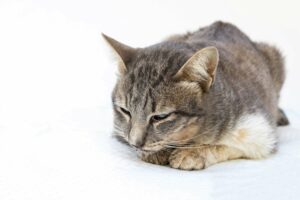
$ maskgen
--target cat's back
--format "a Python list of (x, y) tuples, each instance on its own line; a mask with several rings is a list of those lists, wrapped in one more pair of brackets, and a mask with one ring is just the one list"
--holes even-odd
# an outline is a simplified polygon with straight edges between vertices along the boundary
[(254, 46), (252, 42), (247, 35), (246, 35), (239, 29), (234, 25), (233, 24), (220, 21), (218, 21), (208, 26), (201, 28), (198, 30), (194, 32), (189, 34), (190, 35), (186, 38), (186, 42), (197, 45), (199, 43), (210, 43), (218, 45), (223, 44), (230, 45), (228, 46), (234, 45), (245, 46), (245, 45), (249, 47)]
[[(219, 53), (219, 61), (218, 68), (216, 72), (216, 79), (210, 93), (215, 93), (219, 96), (225, 95), (223, 99), (223, 103), (228, 100), (228, 105), (231, 105), (233, 101), (238, 110), (244, 110), (244, 107), (248, 107), (250, 111), (254, 108), (258, 108), (261, 110), (267, 110), (273, 116), (275, 116), (277, 112), (277, 95), (272, 77), (270, 71), (271, 66), (266, 60), (264, 53), (258, 48), (258, 43), (253, 42), (250, 38), (237, 27), (229, 23), (219, 21), (207, 26), (199, 29), (199, 30), (182, 35), (174, 35), (166, 41), (174, 42), (179, 50), (182, 43), (188, 46), (187, 52), (191, 49), (194, 53), (208, 46), (213, 46), (217, 48)], [(226, 94), (233, 94), (230, 99), (225, 98)]]
[(275, 115), (277, 108), (276, 94), (269, 67), (267, 62), (265, 62), (263, 54), (257, 47), (255, 42), (251, 41), (252, 40), (235, 26), (229, 23), (219, 22), (212, 23), (212, 25), (202, 28), (195, 32), (190, 34), (186, 41), (188, 43), (196, 49), (200, 49), (206, 46), (216, 46), (220, 55), (220, 59), (217, 74), (216, 86), (215, 87), (217, 91), (219, 87), (226, 85), (225, 90), (219, 90), (228, 94), (230, 89), (235, 93), (239, 100), (240, 104), (245, 104), (245, 106), (251, 105), (250, 107), (257, 106), (269, 111), (273, 115)]
[[(265, 93), (268, 89), (268, 91), (272, 90), (272, 84), (273, 84), (268, 64), (265, 60), (263, 53), (258, 49), (256, 43), (252, 41), (249, 37), (238, 28), (236, 26), (229, 23), (218, 21), (209, 26), (200, 29), (191, 34), (186, 38), (185, 42), (189, 44), (194, 48), (198, 50), (207, 46), (213, 46), (217, 47), (220, 56), (219, 65), (219, 73), (221, 73), (225, 76), (227, 76), (227, 80), (235, 80), (242, 85), (253, 85), (253, 88), (248, 88), (248, 90), (255, 90), (259, 87), (263, 88), (261, 92)], [(233, 87), (237, 85), (234, 83)]]
[[(218, 50), (221, 57), (220, 62), (220, 67), (224, 67), (221, 63), (230, 63), (230, 68), (235, 68), (239, 71), (247, 70), (248, 71), (250, 67), (254, 71), (258, 70), (259, 66), (265, 65), (263, 59), (262, 54), (258, 49), (255, 42), (251, 41), (251, 39), (237, 27), (233, 24), (220, 21), (218, 21), (210, 25), (202, 28), (196, 31), (188, 33), (184, 35), (179, 35), (171, 38), (171, 40), (182, 43), (182, 42), (187, 44), (196, 51), (208, 46), (215, 46)], [(268, 71), (267, 67), (264, 67), (264, 69), (259, 69), (263, 71)], [(248, 62), (251, 61), (251, 63)]]

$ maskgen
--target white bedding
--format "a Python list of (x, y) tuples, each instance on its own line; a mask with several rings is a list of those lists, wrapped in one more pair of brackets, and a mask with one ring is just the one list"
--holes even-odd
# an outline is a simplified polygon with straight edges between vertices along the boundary
[[(164, 16), (164, 12), (170, 4), (157, 1), (142, 3), (131, 1), (127, 4), (122, 1), (116, 2), (86, 1), (78, 2), (66, 1), (0, 1), (0, 174), (0, 200), (49, 200), (64, 199), (69, 200), (82, 199), (93, 200), (99, 199), (236, 199), (300, 199), (300, 107), (298, 103), (300, 99), (298, 84), (300, 75), (299, 62), (296, 51), (300, 45), (299, 35), (300, 27), (295, 25), (296, 5), (292, 4), (285, 9), (276, 4), (270, 18), (263, 16), (263, 9), (258, 9), (255, 17), (247, 17), (247, 10), (250, 5), (241, 6), (237, 1), (230, 1), (218, 10), (220, 17), (209, 17), (210, 12), (206, 10), (201, 13), (186, 12), (184, 16), (177, 16), (181, 8), (187, 8), (187, 4), (181, 3), (169, 10), (168, 16)], [(120, 39), (127, 40), (130, 45), (143, 46), (151, 44), (171, 33), (182, 32), (187, 29), (195, 29), (199, 26), (208, 24), (216, 18), (230, 20), (242, 26), (242, 29), (258, 39), (270, 41), (283, 49), (287, 59), (288, 79), (283, 92), (281, 104), (291, 121), (291, 126), (277, 129), (280, 140), (278, 152), (266, 160), (238, 160), (218, 164), (201, 171), (182, 171), (145, 163), (137, 159), (133, 151), (111, 138), (112, 122), (110, 95), (115, 79), (116, 68), (109, 58), (108, 50), (100, 37), (100, 32), (105, 31)], [(283, 18), (291, 24), (278, 20), (276, 10), (288, 10)], [(149, 9), (155, 10), (156, 15), (151, 18)], [(207, 2), (207, 8), (212, 7), (216, 2)], [(200, 19), (204, 14), (209, 19)], [(228, 11), (221, 10), (225, 5)]]

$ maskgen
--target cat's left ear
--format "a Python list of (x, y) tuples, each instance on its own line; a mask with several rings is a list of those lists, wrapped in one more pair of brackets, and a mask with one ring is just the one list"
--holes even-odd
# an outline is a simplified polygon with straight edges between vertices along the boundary
[(127, 70), (126, 64), (135, 56), (137, 49), (124, 44), (102, 33), (102, 35), (105, 40), (113, 50), (115, 53), (119, 62), (119, 70), (120, 74), (125, 74)]
[(196, 52), (179, 70), (175, 75), (175, 79), (181, 81), (198, 82), (202, 88), (203, 90), (207, 92), (213, 83), (215, 79), (215, 76), (219, 60), (219, 55), (218, 51), (216, 47), (211, 46), (202, 49)]

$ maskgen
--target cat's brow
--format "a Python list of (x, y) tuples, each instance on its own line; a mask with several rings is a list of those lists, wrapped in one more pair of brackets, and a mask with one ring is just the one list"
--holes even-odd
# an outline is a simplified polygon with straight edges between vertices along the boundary
[(164, 109), (158, 112), (154, 112), (150, 114), (149, 113), (149, 117), (151, 117), (155, 115), (159, 115), (172, 113), (176, 111), (175, 109), (171, 108), (167, 109)]
[(149, 92), (148, 94), (147, 92), (144, 98), (144, 102), (143, 109), (145, 109), (147, 105), (149, 96)]
[(150, 98), (152, 102), (151, 105), (151, 111), (154, 112), (155, 112), (156, 108), (156, 105), (155, 100), (153, 96), (152, 91), (154, 89), (150, 88), (149, 91), (148, 95), (149, 93), (149, 98)]
[(202, 110), (198, 110), (198, 112), (192, 112), (181, 111), (179, 110), (174, 112), (177, 114), (190, 117), (201, 117), (205, 115), (204, 111), (201, 109)]

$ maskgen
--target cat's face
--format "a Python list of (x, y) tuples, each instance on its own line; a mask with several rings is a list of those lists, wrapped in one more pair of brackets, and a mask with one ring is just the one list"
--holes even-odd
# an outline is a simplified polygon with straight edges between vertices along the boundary
[[(167, 148), (173, 148), (190, 143), (199, 134), (206, 110), (202, 106), (202, 100), (205, 93), (212, 84), (218, 57), (216, 49), (212, 47), (205, 49), (194, 54), (192, 52), (187, 54), (180, 50), (173, 50), (171, 44), (166, 44), (163, 46), (154, 46), (143, 49), (133, 49), (105, 36), (106, 39), (115, 50), (120, 57), (119, 70), (120, 74), (116, 85), (112, 95), (112, 99), (114, 112), (114, 131), (117, 136), (125, 141), (132, 146), (142, 151), (149, 152), (155, 152)], [(204, 70), (200, 65), (195, 69), (195, 62), (203, 64), (207, 62)]]
[[(173, 81), (161, 82), (159, 86), (153, 87), (149, 84), (142, 85), (139, 81), (145, 82), (141, 79), (136, 82), (131, 82), (129, 74), (119, 79), (112, 98), (115, 117), (114, 123), (115, 132), (131, 145), (146, 151), (156, 151), (169, 146), (182, 144), (180, 141), (188, 143), (188, 139), (194, 136), (198, 131), (199, 126), (197, 124), (205, 114), (201, 107), (201, 89), (197, 86), (188, 86), (182, 83)], [(194, 87), (192, 90), (190, 87)]]

